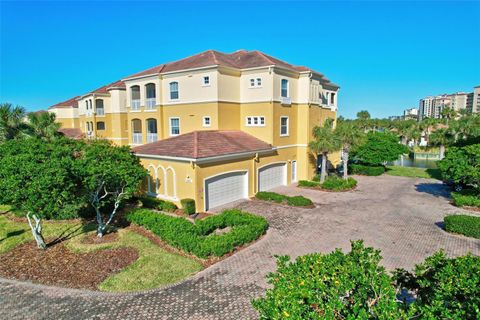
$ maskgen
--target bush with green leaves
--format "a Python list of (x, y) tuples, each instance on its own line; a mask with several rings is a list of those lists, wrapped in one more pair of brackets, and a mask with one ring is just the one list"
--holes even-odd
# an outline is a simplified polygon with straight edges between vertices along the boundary
[(447, 151), (444, 159), (437, 162), (438, 167), (441, 171), (444, 179), (453, 181), (458, 184), (464, 184), (473, 187), (480, 194), (480, 144), (473, 144), (462, 147), (450, 147)]
[(416, 266), (412, 273), (401, 269), (396, 270), (394, 277), (398, 288), (405, 288), (417, 298), (406, 308), (410, 319), (464, 319), (468, 320), (480, 319), (480, 257), (469, 254), (465, 256), (454, 258), (448, 258), (444, 252), (440, 251), (429, 257), (422, 263)]
[(152, 197), (144, 196), (145, 197), (141, 197), (137, 198), (143, 208), (156, 209), (162, 211), (171, 212), (176, 211), (177, 207), (174, 203), (164, 200)]
[(449, 232), (465, 235), (465, 236), (480, 239), (480, 217), (468, 215), (449, 215), (444, 218), (445, 231)]
[(268, 275), (268, 283), (273, 287), (267, 290), (265, 297), (254, 300), (253, 305), (260, 315), (260, 319), (404, 319), (404, 314), (398, 307), (396, 300), (396, 291), (391, 282), (391, 277), (379, 263), (381, 259), (380, 252), (371, 248), (366, 248), (361, 241), (354, 241), (350, 252), (346, 254), (338, 249), (328, 254), (315, 253), (298, 257), (295, 261), (290, 262), (289, 257), (283, 256), (277, 258), (277, 271)]
[(352, 153), (354, 159), (356, 159), (367, 165), (382, 165), (390, 161), (394, 161), (398, 159), (400, 155), (409, 153), (408, 147), (402, 144), (400, 144), (398, 138), (393, 134), (385, 132), (378, 132), (372, 131), (367, 134), (367, 139), (365, 143), (355, 148)]
[(301, 180), (298, 182), (298, 186), (301, 187), (305, 187), (310, 188), (319, 187), (321, 183), (316, 181), (305, 180)]
[(381, 175), (385, 172), (385, 168), (383, 165), (379, 166), (374, 166), (358, 164), (351, 164), (349, 165), (349, 169), (352, 174), (364, 175), (369, 176), (377, 176)]
[(350, 177), (349, 176), (346, 180), (337, 176), (330, 176), (319, 186), (323, 189), (334, 191), (340, 191), (349, 190), (355, 188), (357, 184), (357, 182), (354, 178)]
[[(193, 223), (182, 217), (174, 217), (155, 212), (147, 209), (135, 209), (127, 214), (127, 220), (142, 226), (159, 236), (162, 240), (175, 247), (202, 258), (207, 258), (211, 256), (222, 256), (234, 250), (240, 246), (255, 240), (265, 233), (268, 227), (268, 223), (265, 218), (234, 209), (230, 210), (226, 210), (220, 214), (211, 216)], [(227, 228), (231, 229), (227, 231), (223, 231)]]
[(190, 215), (196, 213), (196, 206), (195, 201), (194, 199), (184, 198), (186, 199), (181, 199), (181, 204), (184, 211), (187, 215)]
[(257, 193), (255, 197), (260, 200), (276, 202), (277, 203), (285, 203), (291, 206), (310, 206), (314, 203), (311, 200), (302, 196), (289, 196), (280, 194), (273, 192), (268, 192), (262, 191)]
[(469, 189), (465, 189), (459, 192), (451, 192), (451, 195), (453, 199), (453, 201), (455, 205), (460, 207), (464, 206), (475, 207), (480, 207), (480, 195), (477, 191)]

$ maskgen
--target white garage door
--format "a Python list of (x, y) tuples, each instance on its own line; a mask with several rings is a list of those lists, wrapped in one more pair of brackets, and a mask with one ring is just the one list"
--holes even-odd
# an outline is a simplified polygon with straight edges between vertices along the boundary
[(237, 172), (227, 173), (207, 179), (205, 182), (206, 210), (231, 202), (248, 197), (247, 180), (247, 171), (242, 172)]
[(259, 170), (259, 191), (264, 191), (269, 190), (278, 186), (286, 185), (286, 163), (281, 163), (279, 164), (274, 164), (264, 167)]

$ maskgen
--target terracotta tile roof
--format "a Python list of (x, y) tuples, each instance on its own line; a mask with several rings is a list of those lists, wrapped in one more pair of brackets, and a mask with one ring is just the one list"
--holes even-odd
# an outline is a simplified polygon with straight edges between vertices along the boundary
[(107, 85), (105, 85), (88, 93), (88, 94), (95, 93), (107, 94), (108, 93), (108, 89), (111, 88), (115, 87), (116, 88), (126, 88), (125, 84), (122, 80), (118, 80)]
[(137, 154), (155, 155), (159, 156), (180, 157), (198, 159), (216, 156), (226, 155), (247, 152), (251, 152), (268, 150), (272, 150), (272, 145), (260, 140), (253, 136), (241, 131), (227, 131), (209, 130), (207, 131), (196, 131), (189, 133), (147, 144), (133, 148), (133, 151)]
[(240, 69), (244, 69), (257, 67), (270, 66), (274, 65), (291, 71), (300, 72), (310, 71), (315, 73), (322, 77), (325, 83), (328, 83), (329, 85), (336, 86), (327, 79), (320, 73), (304, 66), (295, 66), (257, 50), (253, 51), (239, 50), (230, 54), (227, 54), (213, 50), (210, 50), (179, 60), (154, 67), (132, 75), (127, 78), (151, 75), (189, 69), (211, 66), (217, 65), (230, 67)]
[(64, 136), (75, 139), (80, 139), (84, 137), (83, 133), (82, 132), (79, 128), (61, 128), (57, 131), (63, 134)]
[(80, 96), (76, 96), (68, 100), (61, 102), (49, 107), (48, 109), (61, 107), (70, 108), (68, 107), (78, 108), (78, 102), (76, 99)]

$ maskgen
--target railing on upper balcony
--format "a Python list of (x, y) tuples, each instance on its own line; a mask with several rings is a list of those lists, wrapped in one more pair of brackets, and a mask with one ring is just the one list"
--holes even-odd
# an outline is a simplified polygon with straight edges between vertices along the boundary
[(145, 105), (146, 109), (150, 109), (150, 110), (155, 108), (156, 106), (156, 98), (148, 98), (146, 99), (146, 103)]
[(131, 102), (131, 109), (134, 110), (140, 110), (140, 99), (132, 99)]
[(156, 142), (157, 140), (157, 133), (147, 133), (147, 143)]
[(133, 142), (133, 144), (142, 144), (142, 133), (133, 133), (133, 138), (132, 136)]
[(104, 112), (104, 108), (96, 108), (96, 115), (100, 115), (99, 116), (106, 114)]

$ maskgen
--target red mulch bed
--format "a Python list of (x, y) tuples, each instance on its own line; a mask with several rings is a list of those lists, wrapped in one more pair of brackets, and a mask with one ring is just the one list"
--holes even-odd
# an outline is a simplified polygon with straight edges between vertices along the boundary
[(0, 255), (0, 276), (7, 278), (23, 281), (30, 281), (43, 284), (74, 288), (91, 289), (96, 290), (99, 284), (110, 275), (118, 272), (138, 259), (138, 251), (132, 248), (123, 248), (111, 249), (88, 253), (74, 253), (67, 249), (63, 243), (57, 244), (44, 250), (38, 249), (35, 242), (33, 241), (18, 246), (4, 254)]

